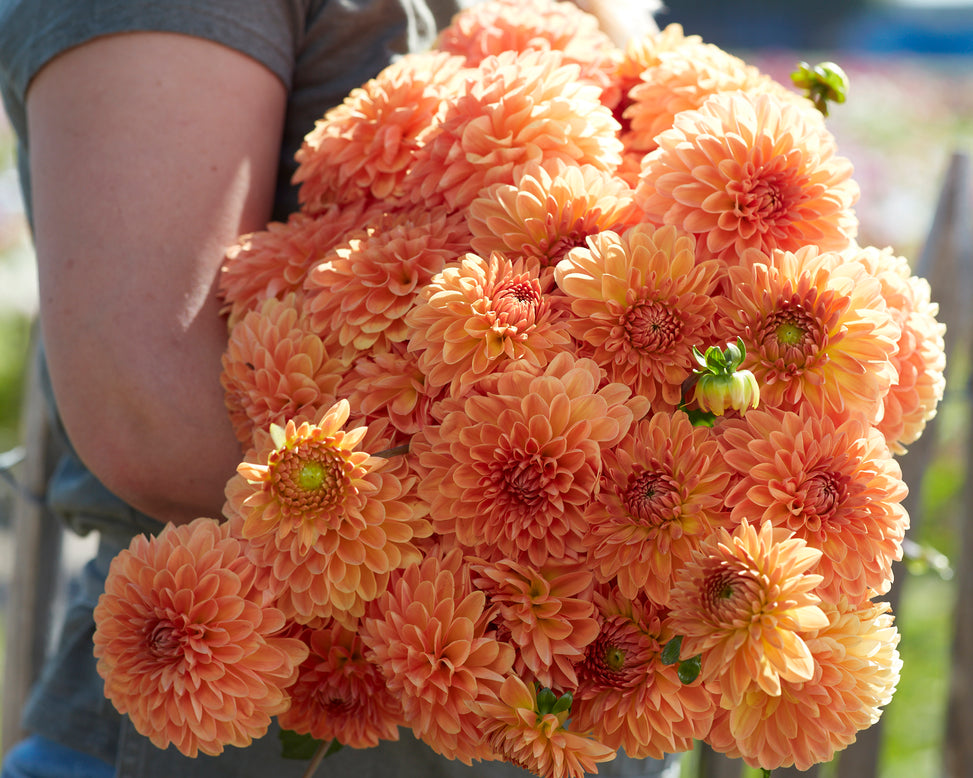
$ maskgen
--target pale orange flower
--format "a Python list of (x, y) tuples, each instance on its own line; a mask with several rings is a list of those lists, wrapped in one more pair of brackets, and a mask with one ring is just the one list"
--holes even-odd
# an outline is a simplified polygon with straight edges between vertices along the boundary
[(506, 52), (486, 58), (466, 81), (465, 91), (450, 102), (438, 130), (417, 153), (417, 159), (404, 184), (413, 203), (430, 205), (443, 202), (452, 210), (466, 209), (485, 187), (498, 183), (512, 184), (519, 179), (522, 167), (529, 162), (560, 159), (569, 164), (589, 164), (610, 171), (620, 162), (621, 144), (617, 137), (618, 124), (600, 100), (600, 89), (581, 80), (579, 66), (564, 63), (560, 52), (530, 50), (522, 53)]
[(285, 711), (290, 702), (286, 690), (294, 681), (308, 650), (301, 641), (282, 635), (286, 623), (282, 612), (267, 604), (254, 567), (247, 561), (240, 542), (228, 536), (226, 525), (201, 517), (184, 526), (167, 525), (154, 539), (140, 534), (111, 563), (104, 590), (95, 609), (94, 652), (99, 673), (105, 681), (105, 694), (120, 713), (128, 715), (136, 729), (162, 750), (171, 744), (186, 756), (221, 754), (225, 746), (245, 747), (266, 733), (272, 717)]
[(902, 663), (897, 650), (899, 637), (887, 604), (867, 602), (857, 607), (842, 603), (821, 605), (828, 617), (828, 625), (805, 636), (815, 664), (813, 677), (806, 681), (782, 681), (780, 695), (770, 695), (754, 685), (749, 688), (740, 703), (721, 710), (707, 741), (715, 750), (746, 761), (750, 766), (769, 770), (792, 766), (804, 771), (816, 764), (830, 761), (836, 753), (854, 742), (858, 733), (874, 724), (881, 716), (881, 708), (889, 703), (899, 679)]
[(656, 228), (643, 223), (620, 235), (606, 230), (589, 238), (587, 248), (573, 249), (556, 267), (555, 276), (559, 289), (568, 296), (573, 317), (569, 321), (570, 332), (582, 345), (582, 353), (593, 358), (607, 373), (609, 380), (629, 385), (634, 392), (647, 398), (655, 411), (673, 411), (682, 401), (682, 384), (693, 372), (692, 346), (710, 341), (717, 307), (713, 295), (720, 266), (716, 261), (696, 261), (694, 238), (671, 227)]
[(451, 395), (462, 396), (472, 384), (511, 361), (522, 359), (537, 367), (544, 367), (553, 355), (569, 347), (570, 338), (557, 311), (543, 292), (536, 272), (528, 272), (522, 259), (514, 262), (495, 252), (487, 259), (469, 253), (457, 264), (447, 267), (421, 290), (421, 301), (406, 315), (405, 324), (410, 331), (409, 350), (418, 353), (418, 365), (429, 387), (448, 386)]
[(793, 253), (776, 251), (769, 255), (754, 250), (743, 257), (743, 266), (729, 267), (725, 295), (720, 301), (722, 334), (729, 340), (740, 336), (747, 351), (742, 367), (753, 372), (760, 389), (760, 407), (795, 409), (805, 402), (820, 414), (855, 415), (873, 423), (881, 416), (883, 399), (896, 377), (892, 360), (901, 333), (886, 306), (879, 283), (860, 263), (843, 259), (841, 255), (807, 246)]
[(416, 736), (442, 755), (470, 764), (475, 759), (490, 758), (490, 750), (484, 736), (482, 718), (475, 713), (477, 705), (493, 701), (513, 661), (513, 649), (487, 632), (486, 601), (484, 593), (474, 590), (459, 552), (445, 555), (431, 555), (397, 573), (386, 592), (371, 606), (359, 634), (368, 649), (366, 657), (383, 670), (389, 688), (401, 701), (405, 717)]
[(597, 773), (597, 764), (615, 759), (615, 751), (586, 734), (576, 731), (569, 721), (570, 706), (554, 711), (539, 702), (537, 688), (526, 685), (518, 676), (508, 676), (500, 689), (498, 702), (480, 704), (480, 711), (486, 720), (484, 728), (492, 748), (502, 759), (542, 778), (578, 778)]
[(605, 230), (621, 231), (638, 220), (640, 213), (634, 204), (634, 193), (628, 185), (606, 171), (589, 165), (567, 165), (559, 160), (545, 168), (539, 164), (529, 164), (516, 184), (497, 184), (487, 189), (473, 201), (467, 212), (468, 225), (473, 235), (471, 246), (476, 253), (486, 257), (496, 250), (508, 256), (524, 256), (533, 270), (535, 265), (541, 268), (542, 287), (547, 291), (552, 267), (572, 248), (585, 245), (586, 237)]
[(536, 680), (540, 686), (566, 691), (575, 690), (578, 680), (574, 665), (584, 657), (585, 648), (598, 634), (599, 628), (592, 596), (593, 579), (590, 572), (572, 565), (549, 564), (539, 568), (503, 560), (492, 563), (471, 561), (476, 589), (487, 593), (491, 620), (506, 639), (518, 649), (514, 669), (519, 676)]
[(238, 517), (239, 534), (248, 541), (247, 552), (259, 565), (270, 570), (278, 604), (289, 618), (306, 624), (322, 618), (353, 619), (363, 615), (365, 603), (376, 598), (386, 589), (389, 573), (420, 558), (412, 539), (429, 534), (428, 524), (417, 516), (410, 492), (415, 479), (404, 470), (406, 465), (366, 453), (384, 451), (389, 443), (380, 424), (343, 431), (349, 412), (349, 403), (343, 399), (320, 415), (315, 424), (288, 422), (287, 427), (272, 426), (269, 434), (257, 434), (256, 446), (227, 485), (224, 511), (228, 518)]
[(892, 562), (902, 557), (901, 543), (910, 520), (901, 503), (907, 492), (898, 463), (894, 460), (880, 432), (856, 419), (837, 421), (803, 409), (799, 412), (749, 411), (744, 420), (729, 421), (723, 426), (720, 440), (727, 465), (736, 475), (725, 498), (735, 520), (768, 521), (795, 534), (824, 553), (816, 571), (824, 577), (817, 591), (824, 600), (834, 601), (843, 594), (856, 604), (876, 592), (887, 593), (892, 581)]
[(436, 45), (441, 50), (463, 57), (468, 66), (477, 66), (487, 57), (509, 51), (521, 52), (531, 50), (563, 52), (565, 62), (580, 65), (582, 78), (602, 88), (607, 84), (617, 55), (613, 40), (600, 28), (597, 17), (582, 11), (574, 2), (556, 2), (552, 0), (535, 0), (526, 4), (519, 0), (492, 0), (471, 6), (454, 16), (450, 25), (440, 35)]
[(330, 205), (366, 200), (389, 200), (401, 195), (402, 181), (426, 137), (435, 127), (441, 115), (444, 101), (463, 66), (462, 58), (438, 51), (406, 54), (360, 87), (352, 90), (342, 104), (329, 110), (306, 137), (295, 157), (298, 165), (292, 181), (300, 185), (299, 198), (303, 212), (314, 214), (326, 210)]
[(365, 213), (363, 228), (351, 233), (308, 273), (304, 287), (306, 296), (305, 307), (312, 327), (321, 334), (328, 347), (349, 360), (364, 352), (388, 350), (391, 344), (405, 342), (411, 334), (404, 317), (415, 304), (422, 288), (469, 247), (469, 234), (462, 216), (448, 214), (441, 208), (411, 207), (399, 210), (385, 211), (377, 208)]
[(327, 742), (333, 740), (351, 748), (368, 748), (378, 745), (380, 740), (399, 740), (398, 726), (406, 726), (400, 701), (388, 690), (382, 670), (364, 657), (365, 648), (356, 631), (332, 622), (323, 628), (305, 631), (302, 638), (311, 652), (300, 668), (298, 678), (290, 690), (291, 704), (289, 710), (277, 717), (282, 728)]
[(417, 471), (420, 475), (418, 494), (430, 505), (430, 517), (436, 532), (465, 546), (476, 555), (490, 560), (506, 557), (514, 561), (541, 567), (549, 559), (577, 558), (584, 550), (582, 539), (586, 528), (585, 507), (598, 487), (603, 450), (617, 444), (630, 427), (634, 415), (644, 414), (644, 403), (630, 400), (629, 388), (614, 383), (601, 388), (601, 373), (595, 363), (561, 352), (544, 371), (522, 367), (499, 374), (490, 394), (468, 396), (447, 406), (441, 426), (428, 427), (417, 433)]
[(662, 663), (662, 650), (675, 635), (666, 622), (665, 611), (642, 597), (630, 599), (621, 596), (616, 590), (596, 597), (602, 621), (599, 637), (588, 646), (584, 663), (579, 667), (580, 685), (574, 699), (575, 726), (583, 730), (590, 729), (598, 740), (635, 758), (654, 757), (691, 750), (694, 741), (708, 732), (716, 707), (715, 698), (699, 679), (687, 684), (680, 681), (676, 665)]
[(682, 658), (702, 655), (702, 680), (719, 682), (724, 699), (736, 705), (752, 684), (770, 695), (779, 695), (782, 681), (807, 681), (814, 675), (814, 662), (802, 633), (825, 626), (828, 622), (814, 589), (822, 580), (813, 570), (823, 554), (787, 531), (764, 521), (759, 530), (744, 521), (732, 534), (721, 528), (695, 552), (693, 560), (677, 573), (670, 604), (671, 629), (682, 639)]
[(937, 320), (938, 305), (930, 300), (931, 292), (928, 280), (913, 275), (907, 259), (893, 254), (891, 249), (864, 248), (845, 251), (843, 256), (859, 261), (880, 279), (883, 296), (901, 332), (892, 362), (898, 376), (884, 400), (882, 418), (877, 424), (895, 454), (904, 454), (907, 446), (919, 438), (927, 423), (936, 413), (945, 389), (945, 325)]
[(271, 423), (283, 424), (292, 419), (311, 420), (337, 400), (336, 391), (347, 366), (342, 361), (331, 358), (320, 337), (314, 332), (299, 308), (295, 293), (290, 293), (282, 300), (270, 297), (254, 310), (247, 312), (230, 331), (229, 340), (223, 355), (221, 380), (230, 417), (238, 440), (247, 447), (251, 444), (255, 428), (267, 429)]
[(282, 298), (291, 293), (301, 294), (306, 274), (329, 251), (342, 240), (347, 232), (358, 225), (363, 216), (364, 206), (359, 202), (340, 206), (331, 206), (315, 218), (299, 212), (291, 214), (286, 223), (272, 222), (263, 230), (244, 235), (227, 250), (219, 279), (219, 292), (224, 303), (223, 310), (232, 328), (247, 311), (255, 309), (267, 298)]
[(613, 581), (624, 597), (635, 598), (642, 592), (663, 607), (668, 601), (675, 571), (690, 560), (693, 551), (716, 527), (724, 523), (723, 498), (729, 479), (729, 470), (721, 459), (719, 445), (709, 430), (694, 427), (684, 412), (656, 413), (648, 420), (639, 421), (618, 445), (605, 452), (601, 488), (585, 513), (589, 526), (585, 537), (589, 562), (602, 582)]
[(851, 207), (859, 196), (849, 160), (835, 155), (835, 142), (819, 117), (778, 94), (731, 92), (711, 95), (698, 110), (683, 111), (674, 118), (674, 126), (655, 137), (660, 147), (646, 155), (635, 197), (649, 219), (659, 224), (670, 224), (697, 236), (699, 252), (735, 263), (746, 248), (795, 250), (808, 243), (830, 251), (846, 248), (858, 229)]

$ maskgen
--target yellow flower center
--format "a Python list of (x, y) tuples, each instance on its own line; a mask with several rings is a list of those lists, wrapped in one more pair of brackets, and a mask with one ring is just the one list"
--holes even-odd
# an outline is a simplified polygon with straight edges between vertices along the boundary
[(795, 323), (788, 321), (778, 325), (776, 332), (777, 339), (782, 343), (789, 345), (796, 345), (800, 343), (806, 333), (804, 329)]
[(340, 509), (354, 489), (350, 477), (354, 468), (342, 451), (326, 441), (305, 440), (293, 447), (279, 450), (270, 462), (272, 469), (272, 488), (279, 504), (291, 513), (309, 518)]

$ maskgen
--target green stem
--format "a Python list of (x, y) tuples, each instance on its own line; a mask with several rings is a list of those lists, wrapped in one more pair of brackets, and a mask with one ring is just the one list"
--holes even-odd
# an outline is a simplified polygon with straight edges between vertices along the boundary
[(305, 772), (302, 778), (311, 778), (327, 754), (334, 743), (333, 740), (329, 742), (321, 742), (311, 759)]

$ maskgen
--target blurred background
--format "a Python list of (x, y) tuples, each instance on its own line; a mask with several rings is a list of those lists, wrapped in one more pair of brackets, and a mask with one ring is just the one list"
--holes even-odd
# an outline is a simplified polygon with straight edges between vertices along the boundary
[[(785, 83), (798, 61), (835, 60), (849, 74), (851, 87), (847, 104), (833, 107), (828, 121), (842, 155), (853, 161), (862, 195), (857, 208), (861, 244), (893, 247), (897, 254), (917, 259), (931, 230), (938, 195), (955, 154), (973, 154), (973, 0), (811, 0), (805, 3), (788, 0), (668, 0), (666, 10), (658, 16), (660, 26), (678, 22), (685, 30), (738, 55)], [(879, 775), (883, 778), (935, 778), (941, 775), (956, 590), (953, 572), (964, 518), (965, 432), (969, 415), (965, 373), (950, 368), (947, 393), (935, 431), (937, 453), (918, 491), (922, 521), (913, 533), (914, 553), (906, 567), (909, 573), (897, 613), (904, 669), (899, 691), (884, 715)], [(36, 280), (14, 165), (15, 146), (9, 126), (0, 111), (0, 473), (6, 477), (0, 483), (0, 608), (4, 603), (10, 556), (7, 529), (16, 492), (9, 480), (17, 477), (24, 368), (37, 301)]]

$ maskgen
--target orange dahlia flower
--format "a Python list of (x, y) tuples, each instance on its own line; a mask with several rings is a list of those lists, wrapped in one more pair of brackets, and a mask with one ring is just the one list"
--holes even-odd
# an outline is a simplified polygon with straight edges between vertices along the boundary
[(459, 552), (444, 555), (431, 555), (397, 573), (386, 592), (370, 607), (359, 634), (368, 649), (366, 657), (384, 671), (388, 687), (401, 701), (405, 717), (416, 736), (442, 755), (470, 764), (473, 760), (491, 757), (482, 729), (483, 721), (475, 712), (478, 705), (496, 700), (496, 694), (513, 661), (513, 648), (489, 635), (485, 595), (473, 589)]
[(564, 62), (580, 65), (581, 78), (603, 88), (607, 84), (617, 53), (613, 41), (600, 27), (596, 17), (581, 10), (575, 3), (540, 0), (525, 4), (519, 0), (493, 0), (466, 8), (455, 16), (449, 26), (439, 36), (437, 48), (455, 55), (462, 56), (469, 67), (478, 66), (486, 57), (510, 51), (521, 52), (531, 50), (563, 52)]
[(600, 88), (580, 80), (580, 67), (563, 63), (561, 52), (530, 50), (522, 53), (506, 52), (486, 58), (466, 81), (465, 91), (450, 101), (438, 130), (417, 153), (415, 163), (404, 183), (413, 202), (426, 204), (444, 202), (452, 210), (466, 209), (485, 187), (498, 183), (512, 184), (519, 179), (522, 167), (532, 161), (560, 159), (569, 164), (589, 164), (610, 171), (620, 162), (621, 142), (616, 138), (618, 126), (609, 109), (600, 103)]
[(550, 171), (539, 164), (529, 164), (516, 184), (498, 184), (489, 188), (473, 201), (467, 212), (468, 225), (473, 235), (471, 246), (479, 255), (488, 256), (495, 251), (511, 256), (524, 256), (531, 270), (540, 269), (543, 290), (549, 290), (553, 266), (572, 248), (585, 245), (586, 237), (605, 230), (620, 232), (637, 221), (640, 213), (634, 204), (634, 193), (628, 185), (608, 172), (590, 165), (568, 165), (558, 161)]
[(630, 89), (642, 82), (642, 74), (647, 70), (659, 64), (663, 56), (671, 52), (702, 45), (702, 38), (697, 35), (686, 36), (680, 24), (672, 23), (656, 32), (631, 38), (626, 44), (613, 74), (613, 88), (618, 96), (618, 102), (614, 105), (616, 116), (623, 115), (630, 102), (628, 97)]
[(751, 371), (759, 384), (761, 408), (779, 407), (794, 410), (805, 402), (818, 413), (839, 416), (857, 415), (872, 423), (880, 417), (883, 400), (896, 377), (892, 361), (901, 332), (887, 309), (878, 281), (860, 263), (844, 260), (841, 255), (807, 246), (793, 253), (776, 251), (769, 255), (754, 251), (743, 257), (744, 266), (728, 268), (725, 296), (719, 300), (722, 315), (719, 327), (728, 340), (740, 336), (747, 352), (742, 367)]
[(702, 680), (719, 682), (724, 698), (737, 705), (752, 684), (769, 695), (780, 695), (782, 681), (808, 681), (814, 674), (814, 663), (803, 634), (828, 624), (815, 589), (822, 577), (812, 571), (822, 554), (788, 532), (765, 521), (758, 530), (745, 521), (731, 534), (722, 527), (695, 552), (693, 560), (677, 573), (670, 602), (672, 631), (682, 637), (682, 658), (702, 655)]
[(227, 485), (226, 516), (239, 517), (240, 535), (248, 541), (248, 555), (271, 573), (278, 604), (290, 619), (307, 624), (323, 618), (353, 619), (364, 614), (364, 604), (384, 592), (390, 572), (420, 558), (412, 539), (429, 534), (429, 524), (417, 517), (410, 493), (414, 480), (401, 465), (367, 453), (358, 446), (373, 451), (384, 451), (388, 443), (380, 426), (343, 431), (349, 412), (349, 403), (343, 399), (322, 414), (315, 424), (288, 422), (287, 427), (272, 426), (269, 434), (258, 434), (255, 447)]
[(416, 437), (423, 441), (418, 448), (419, 495), (427, 502), (435, 531), (489, 560), (505, 558), (539, 567), (551, 559), (575, 558), (584, 551), (582, 540), (587, 524), (584, 513), (588, 501), (597, 490), (603, 450), (617, 444), (632, 424), (634, 407), (645, 412), (639, 401), (630, 406), (630, 390), (616, 383), (601, 387), (601, 372), (595, 363), (563, 352), (553, 359), (545, 370), (511, 369), (497, 376), (495, 389), (489, 394), (471, 396), (450, 406), (440, 426), (424, 428)]
[(682, 382), (693, 373), (692, 345), (709, 341), (717, 308), (713, 295), (720, 266), (716, 261), (696, 261), (694, 239), (670, 227), (658, 228), (643, 223), (621, 235), (608, 231), (589, 237), (587, 248), (574, 249), (556, 266), (555, 277), (559, 288), (568, 297), (573, 315), (568, 324), (571, 333), (582, 345), (582, 353), (593, 358), (607, 372), (609, 380), (629, 385), (635, 393), (646, 397), (655, 411), (673, 411), (682, 402)]
[(234, 326), (247, 311), (255, 309), (268, 297), (282, 298), (291, 293), (301, 294), (306, 274), (329, 251), (342, 240), (347, 232), (358, 225), (363, 217), (364, 207), (362, 203), (350, 203), (343, 206), (331, 206), (315, 218), (302, 213), (291, 214), (286, 223), (271, 222), (266, 229), (245, 235), (227, 250), (219, 279), (219, 292), (224, 304), (222, 312), (228, 315), (229, 326)]
[(462, 58), (438, 51), (406, 54), (363, 85), (351, 91), (342, 104), (331, 109), (318, 121), (295, 156), (298, 166), (291, 182), (300, 184), (299, 197), (303, 211), (313, 214), (326, 210), (330, 204), (350, 203), (361, 200), (386, 201), (401, 195), (402, 181), (424, 140), (435, 127), (441, 115), (444, 101), (464, 64)]
[(715, 710), (715, 698), (698, 679), (685, 685), (680, 679), (676, 665), (662, 663), (662, 650), (675, 635), (666, 622), (665, 611), (642, 597), (628, 599), (615, 590), (596, 597), (601, 617), (601, 627), (598, 637), (587, 648), (584, 662), (579, 667), (580, 684), (574, 699), (575, 726), (582, 730), (590, 730), (598, 740), (635, 758), (662, 758), (664, 754), (691, 750), (694, 739), (702, 738), (709, 729)]
[(593, 579), (590, 572), (571, 565), (549, 564), (540, 569), (506, 560), (493, 563), (472, 563), (475, 588), (486, 593), (488, 598), (490, 618), (507, 641), (515, 646), (518, 655), (513, 668), (519, 676), (535, 679), (540, 686), (566, 691), (575, 690), (578, 682), (575, 666), (584, 656), (585, 647), (598, 635), (599, 627), (592, 598)]
[(290, 702), (286, 690), (294, 681), (308, 650), (300, 640), (283, 636), (284, 615), (265, 601), (263, 589), (256, 584), (256, 572), (243, 553), (242, 544), (228, 535), (226, 525), (201, 517), (184, 526), (167, 525), (156, 538), (139, 535), (112, 561), (104, 590), (95, 609), (94, 652), (99, 673), (105, 681), (105, 695), (121, 713), (129, 716), (135, 728), (162, 750), (171, 744), (186, 756), (221, 754), (225, 746), (244, 747), (267, 732), (272, 717), (285, 711)]
[(248, 313), (230, 330), (229, 341), (222, 357), (221, 383), (225, 391), (225, 400), (237, 438), (245, 447), (251, 444), (255, 428), (266, 429), (272, 423), (280, 425), (291, 419), (311, 420), (323, 409), (331, 406), (337, 400), (336, 391), (347, 366), (342, 361), (331, 358), (320, 337), (312, 331), (306, 318), (299, 309), (295, 293), (290, 293), (282, 300), (270, 298)]
[(404, 317), (416, 303), (420, 290), (442, 271), (445, 265), (463, 254), (469, 248), (469, 234), (461, 214), (449, 215), (442, 209), (421, 207), (387, 211), (375, 209), (366, 213), (365, 227), (350, 234), (308, 273), (304, 287), (306, 296), (305, 307), (313, 328), (321, 334), (329, 348), (349, 360), (363, 352), (388, 350), (390, 344), (406, 342), (411, 334)]
[(290, 689), (291, 704), (289, 710), (278, 717), (282, 728), (327, 742), (333, 740), (353, 748), (366, 748), (378, 745), (380, 740), (399, 740), (398, 726), (406, 726), (400, 702), (388, 689), (382, 671), (364, 657), (365, 648), (356, 631), (332, 622), (325, 627), (306, 631), (303, 637), (311, 652), (300, 668), (297, 681)]
[(663, 606), (669, 601), (674, 572), (690, 560), (692, 553), (712, 531), (726, 521), (723, 509), (723, 496), (729, 481), (729, 470), (721, 459), (719, 447), (710, 430), (694, 427), (684, 412), (656, 413), (648, 420), (639, 421), (622, 441), (604, 454), (601, 488), (586, 510), (588, 529), (585, 536), (589, 562), (602, 582), (614, 581), (623, 596), (633, 599), (643, 592), (654, 602)]
[(656, 136), (659, 148), (645, 156), (636, 198), (648, 218), (659, 224), (671, 224), (697, 236), (699, 252), (735, 263), (746, 248), (794, 250), (811, 243), (826, 251), (847, 248), (858, 227), (851, 209), (859, 194), (849, 161), (835, 155), (835, 142), (820, 118), (788, 99), (773, 93), (728, 92), (711, 95), (699, 109), (677, 113), (673, 127)]
[(824, 600), (835, 601), (843, 594), (854, 604), (876, 593), (887, 593), (892, 581), (892, 562), (901, 558), (901, 544), (910, 520), (900, 503), (908, 493), (898, 463), (894, 460), (880, 432), (856, 419), (837, 421), (802, 408), (800, 412), (750, 411), (744, 420), (729, 421), (723, 427), (720, 439), (726, 464), (734, 472), (734, 481), (725, 498), (735, 520), (768, 521), (793, 533), (824, 554), (815, 571), (824, 577), (817, 591)]
[(890, 700), (898, 681), (902, 664), (897, 649), (899, 637), (886, 603), (867, 602), (856, 607), (842, 603), (821, 605), (828, 618), (827, 625), (806, 635), (806, 641), (814, 661), (814, 675), (806, 681), (782, 681), (780, 695), (770, 695), (755, 685), (749, 688), (739, 704), (724, 706), (717, 718), (707, 742), (717, 751), (745, 760), (750, 766), (768, 770), (792, 766), (805, 771), (815, 764), (830, 761), (836, 753), (854, 742), (858, 733), (875, 723)]
[(937, 320), (938, 305), (930, 300), (931, 290), (926, 280), (913, 275), (907, 259), (893, 255), (891, 249), (865, 248), (845, 251), (844, 256), (861, 262), (881, 281), (882, 294), (895, 321), (902, 330), (892, 362), (898, 377), (884, 399), (882, 416), (878, 425), (895, 454), (904, 454), (907, 446), (919, 438), (927, 422), (935, 416), (945, 388), (945, 325)]
[[(494, 752), (504, 760), (542, 778), (578, 778), (597, 773), (597, 764), (614, 759), (616, 755), (614, 750), (588, 735), (577, 732), (569, 722), (570, 705), (547, 706), (535, 686), (528, 687), (518, 676), (509, 676), (504, 681), (499, 693), (499, 702), (480, 704), (480, 711), (487, 721), (484, 727), (486, 735)], [(547, 690), (546, 694), (553, 698), (554, 694)]]
[(563, 351), (571, 342), (558, 313), (542, 290), (537, 274), (527, 271), (522, 260), (513, 262), (496, 252), (488, 260), (470, 253), (458, 264), (447, 267), (421, 291), (421, 301), (406, 315), (405, 324), (411, 334), (409, 350), (418, 353), (418, 365), (430, 387), (448, 386), (452, 396), (461, 396), (478, 380), (499, 369), (507, 362), (522, 359), (537, 367), (544, 367), (555, 353)]

